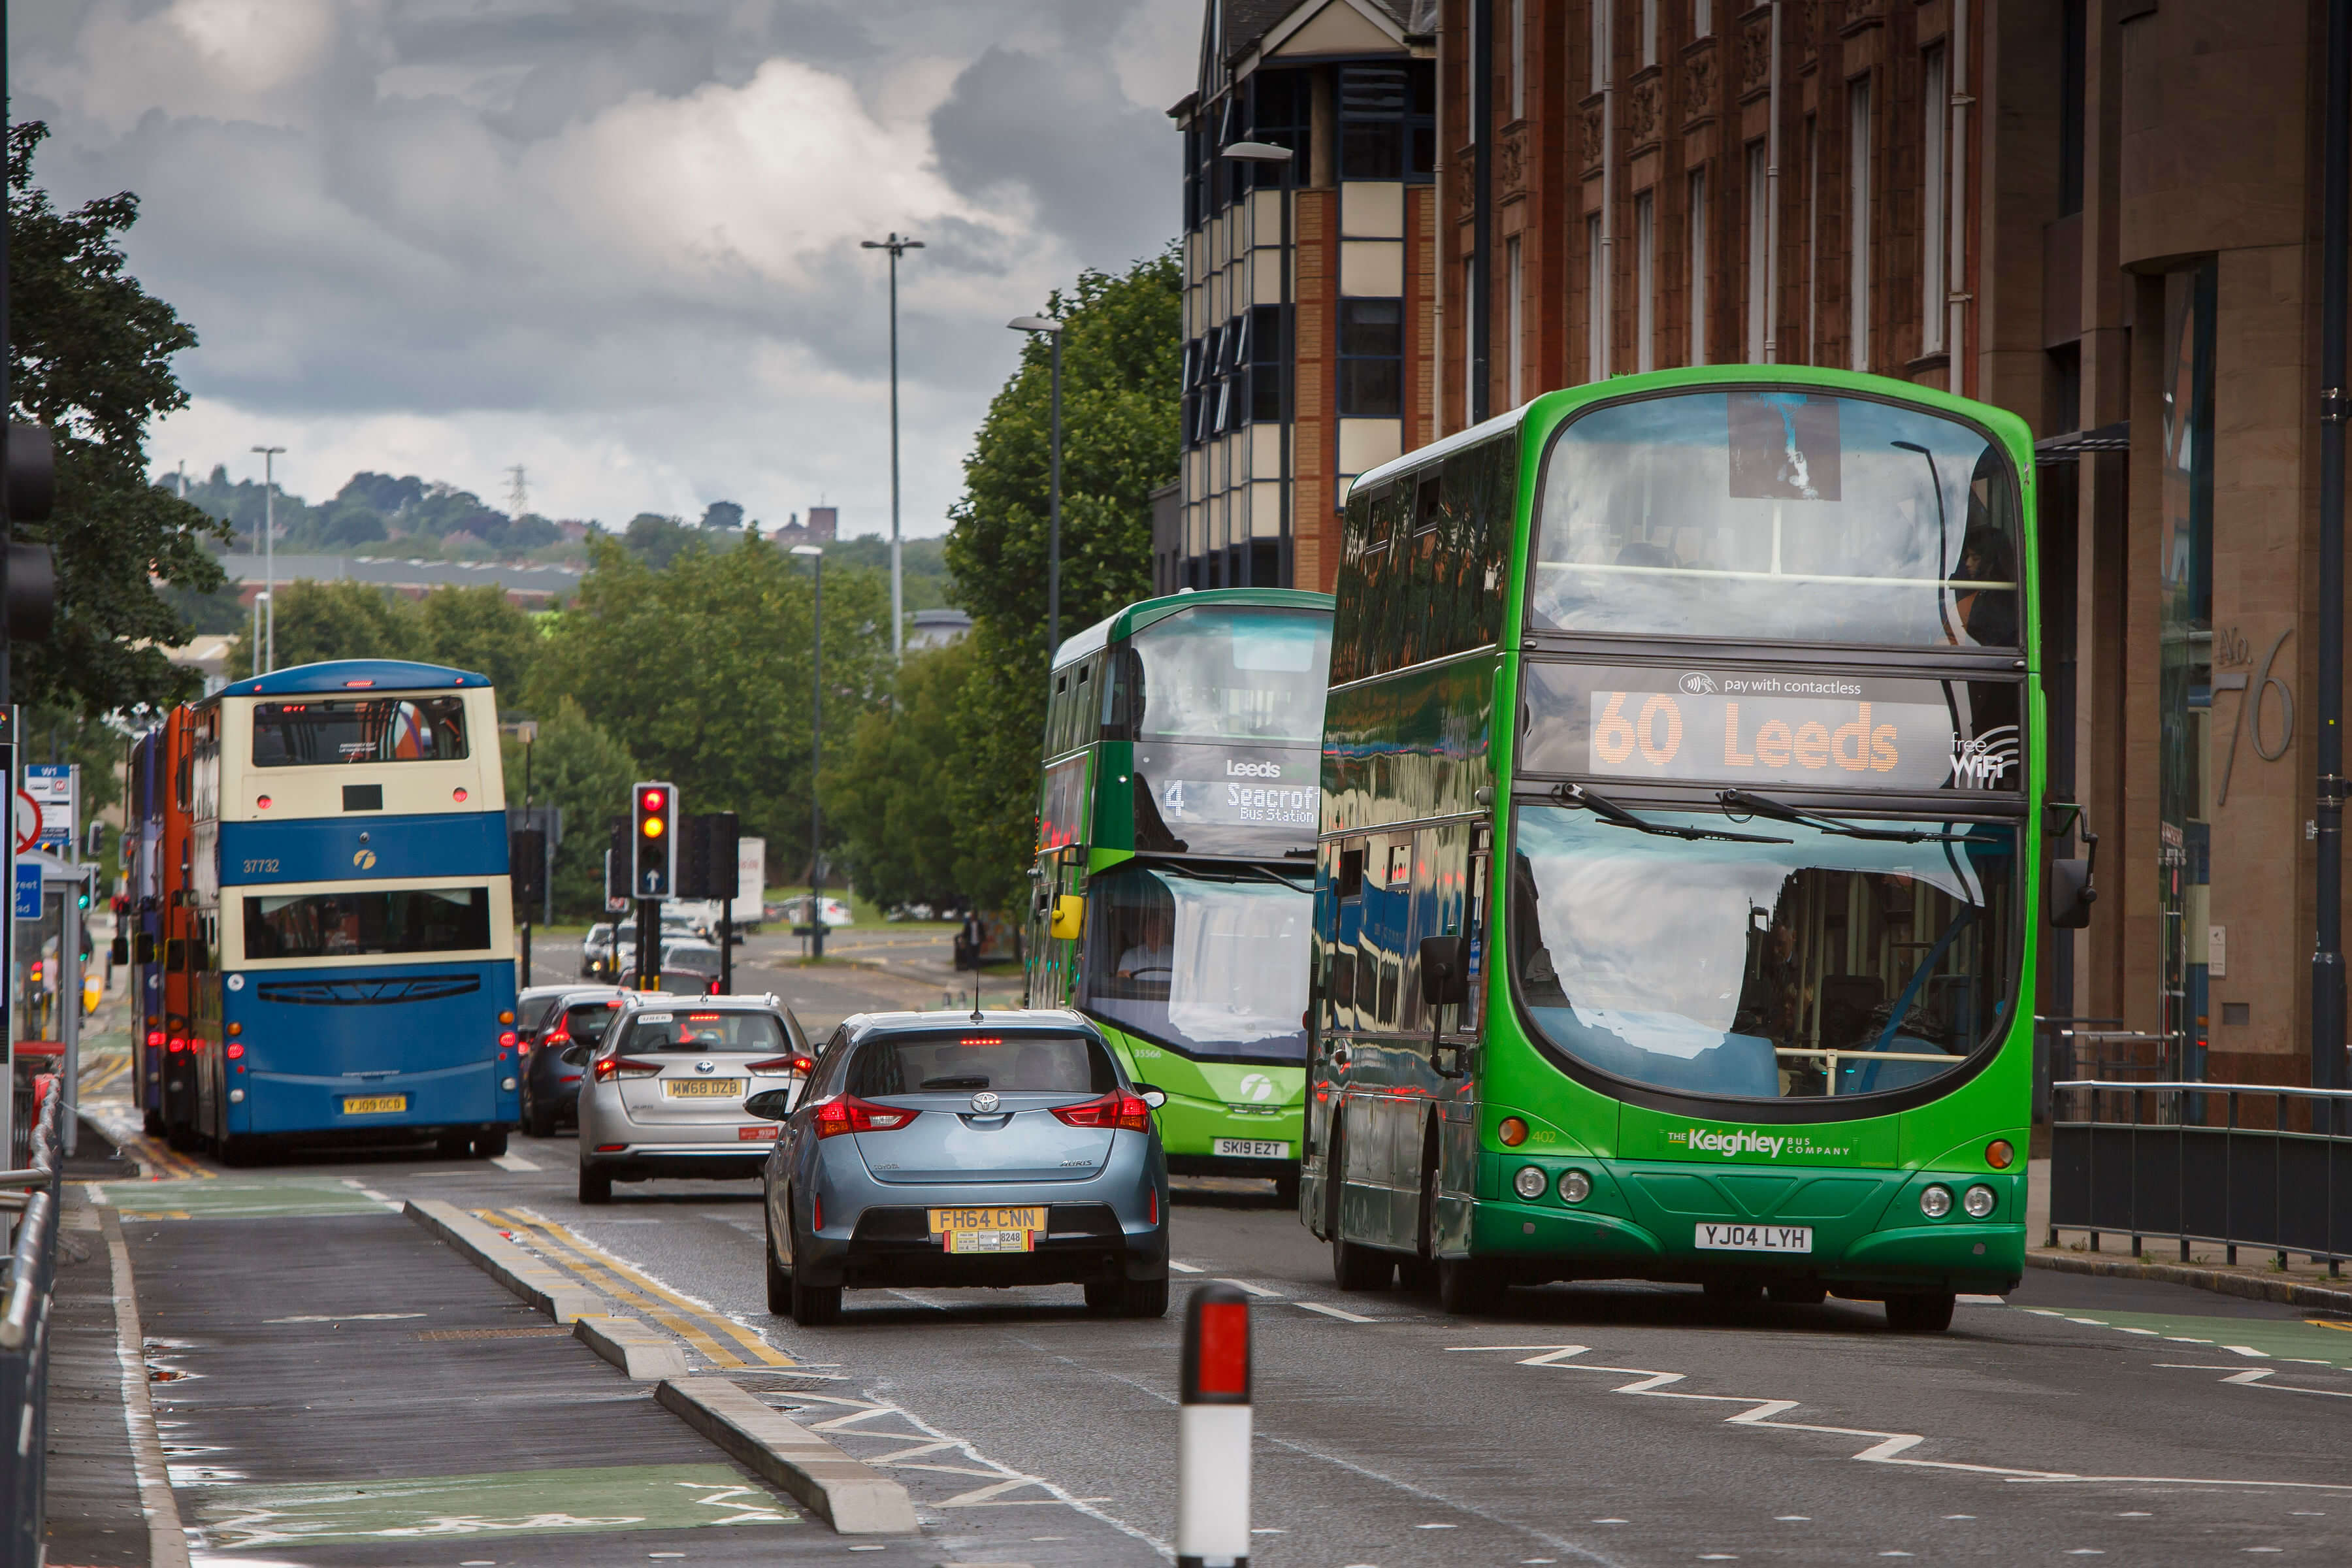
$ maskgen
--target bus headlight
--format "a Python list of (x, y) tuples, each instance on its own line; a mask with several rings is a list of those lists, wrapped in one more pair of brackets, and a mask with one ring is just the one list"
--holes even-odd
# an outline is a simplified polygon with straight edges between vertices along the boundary
[(1940, 1184), (1931, 1184), (1921, 1193), (1919, 1204), (1922, 1214), (1932, 1219), (1939, 1219), (1950, 1213), (1953, 1204), (1952, 1194), (1948, 1188)]
[(1993, 1213), (1998, 1200), (1993, 1190), (1984, 1184), (1974, 1184), (1968, 1188), (1962, 1196), (1962, 1206), (1966, 1214), (1972, 1218), (1982, 1219)]
[(1558, 1189), (1560, 1198), (1570, 1205), (1580, 1204), (1589, 1196), (1593, 1187), (1589, 1174), (1580, 1170), (1571, 1169), (1562, 1173), (1559, 1181)]
[(1547, 1175), (1540, 1168), (1530, 1165), (1519, 1169), (1514, 1178), (1514, 1188), (1519, 1196), (1531, 1201), (1542, 1197), (1549, 1184)]

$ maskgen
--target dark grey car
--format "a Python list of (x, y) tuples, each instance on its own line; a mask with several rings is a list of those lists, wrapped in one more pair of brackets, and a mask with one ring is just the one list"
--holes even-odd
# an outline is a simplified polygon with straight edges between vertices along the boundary
[(1096, 1312), (1158, 1318), (1168, 1303), (1168, 1168), (1151, 1111), (1165, 1097), (1129, 1079), (1089, 1021), (1071, 1011), (871, 1014), (848, 1018), (833, 1035), (795, 1105), (782, 1089), (750, 1097), (745, 1111), (784, 1121), (763, 1170), (769, 1309), (814, 1325), (838, 1317), (844, 1288), (1080, 1285)]
[(520, 1100), (524, 1129), (531, 1137), (551, 1137), (559, 1126), (577, 1126), (577, 1103), (584, 1066), (564, 1060), (564, 1052), (574, 1044), (593, 1047), (600, 1039), (627, 993), (613, 986), (576, 985), (543, 993), (540, 1006), (519, 1013), (523, 1021), (520, 1043), (525, 1056)]

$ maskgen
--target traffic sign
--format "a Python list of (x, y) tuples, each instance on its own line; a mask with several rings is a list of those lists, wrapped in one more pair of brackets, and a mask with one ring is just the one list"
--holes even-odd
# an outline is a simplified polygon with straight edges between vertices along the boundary
[(42, 912), (42, 868), (37, 864), (18, 864), (14, 868), (13, 907), (14, 917), (19, 920), (38, 919)]
[(41, 838), (43, 821), (43, 809), (32, 795), (21, 788), (15, 793), (13, 836), (16, 852), (21, 854), (30, 851)]
[(72, 856), (75, 826), (79, 817), (78, 805), (79, 768), (76, 764), (47, 763), (26, 766), (24, 788), (40, 806), (41, 820), (37, 841), (68, 858)]

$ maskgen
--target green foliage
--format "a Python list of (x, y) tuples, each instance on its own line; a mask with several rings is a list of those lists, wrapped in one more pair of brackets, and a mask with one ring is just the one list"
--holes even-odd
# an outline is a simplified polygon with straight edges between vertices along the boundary
[[(944, 556), (944, 537), (901, 539), (902, 598), (906, 611), (937, 608), (957, 602)], [(870, 534), (835, 541), (825, 546), (829, 570), (843, 565), (864, 567), (882, 571), (886, 579), (889, 563), (889, 542), (886, 534)]]
[(92, 715), (143, 702), (157, 703), (192, 694), (193, 676), (168, 664), (161, 649), (186, 640), (186, 626), (150, 580), (206, 595), (220, 585), (223, 574), (204, 542), (222, 532), (200, 512), (146, 482), (144, 448), (147, 424), (188, 401), (170, 366), (171, 356), (195, 344), (195, 332), (128, 273), (116, 237), (137, 219), (137, 198), (127, 193), (98, 198), (71, 212), (58, 211), (32, 180), (33, 154), (48, 132), (39, 121), (12, 127), (7, 137), (7, 220), (10, 246), (10, 388), (15, 416), (47, 426), (57, 443), (58, 503), (47, 523), (20, 527), (19, 539), (52, 544), (58, 563), (59, 607), (56, 629), (47, 643), (16, 645), (12, 673), (17, 700), (61, 704)]
[(19, 763), (58, 762), (80, 764), (82, 774), (79, 803), (81, 825), (85, 826), (122, 798), (130, 736), (104, 720), (88, 717), (72, 708), (43, 703), (22, 710)]
[[(606, 540), (594, 542), (593, 564), (575, 604), (553, 617), (530, 685), (530, 701), (543, 711), (566, 696), (638, 758), (647, 775), (677, 782), (688, 812), (734, 810), (745, 833), (788, 843), (808, 820), (813, 577), (808, 566), (762, 539), (719, 552), (688, 548), (658, 571)], [(824, 582), (824, 661), (826, 731), (846, 736), (883, 689), (887, 671), (887, 585), (872, 573), (827, 570)]]
[(824, 802), (858, 892), (884, 908), (921, 901), (940, 909), (960, 902), (964, 881), (958, 868), (956, 821), (945, 774), (959, 752), (958, 712), (976, 668), (977, 647), (970, 638), (944, 647), (908, 655), (894, 686), (894, 708), (869, 711), (858, 718), (846, 748), (835, 752), (824, 771)]
[[(531, 619), (510, 603), (495, 584), (438, 587), (415, 601), (351, 579), (322, 583), (305, 580), (279, 585), (277, 591), (276, 663), (279, 668), (329, 659), (366, 658), (416, 659), (489, 675), (504, 709), (516, 706), (541, 644)], [(252, 672), (249, 618), (230, 657), (230, 672), (239, 679)]]
[[(641, 773), (628, 748), (590, 721), (573, 700), (563, 696), (540, 722), (529, 759), (530, 804), (560, 809), (563, 831), (554, 855), (553, 903), (558, 917), (602, 917), (604, 855), (609, 843), (608, 820), (625, 810), (629, 788)], [(504, 741), (503, 769), (509, 806), (519, 810), (525, 803), (525, 746), (510, 735)]]
[(974, 645), (973, 668), (956, 715), (953, 762), (941, 779), (955, 824), (954, 849), (958, 886), (982, 909), (1015, 908), (1024, 900), (1027, 872), (1034, 852), (1045, 703), (1045, 675), (1026, 646), (1033, 638), (1029, 628), (979, 619), (969, 641)]
[(669, 566), (689, 545), (697, 543), (696, 532), (676, 519), (647, 512), (634, 517), (622, 538), (626, 552), (643, 563), (657, 570)]

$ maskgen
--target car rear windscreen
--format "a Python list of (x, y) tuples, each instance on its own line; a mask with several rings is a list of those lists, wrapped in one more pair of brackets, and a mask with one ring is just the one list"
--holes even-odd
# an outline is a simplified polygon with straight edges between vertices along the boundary
[(567, 1009), (564, 1020), (564, 1031), (576, 1042), (591, 1043), (600, 1040), (615, 1016), (615, 1010), (603, 1002), (572, 1005)]
[(713, 1010), (709, 1011), (642, 1012), (635, 1016), (620, 1048), (627, 1054), (666, 1051), (780, 1053), (793, 1047), (779, 1019), (771, 1013), (745, 1010)]
[(1090, 1037), (1079, 1035), (1002, 1035), (975, 1030), (932, 1034), (892, 1034), (865, 1041), (850, 1069), (846, 1091), (861, 1098), (929, 1092), (969, 1093), (985, 1089), (1000, 1092), (1107, 1093), (1117, 1086), (1115, 1073), (1107, 1053)]

